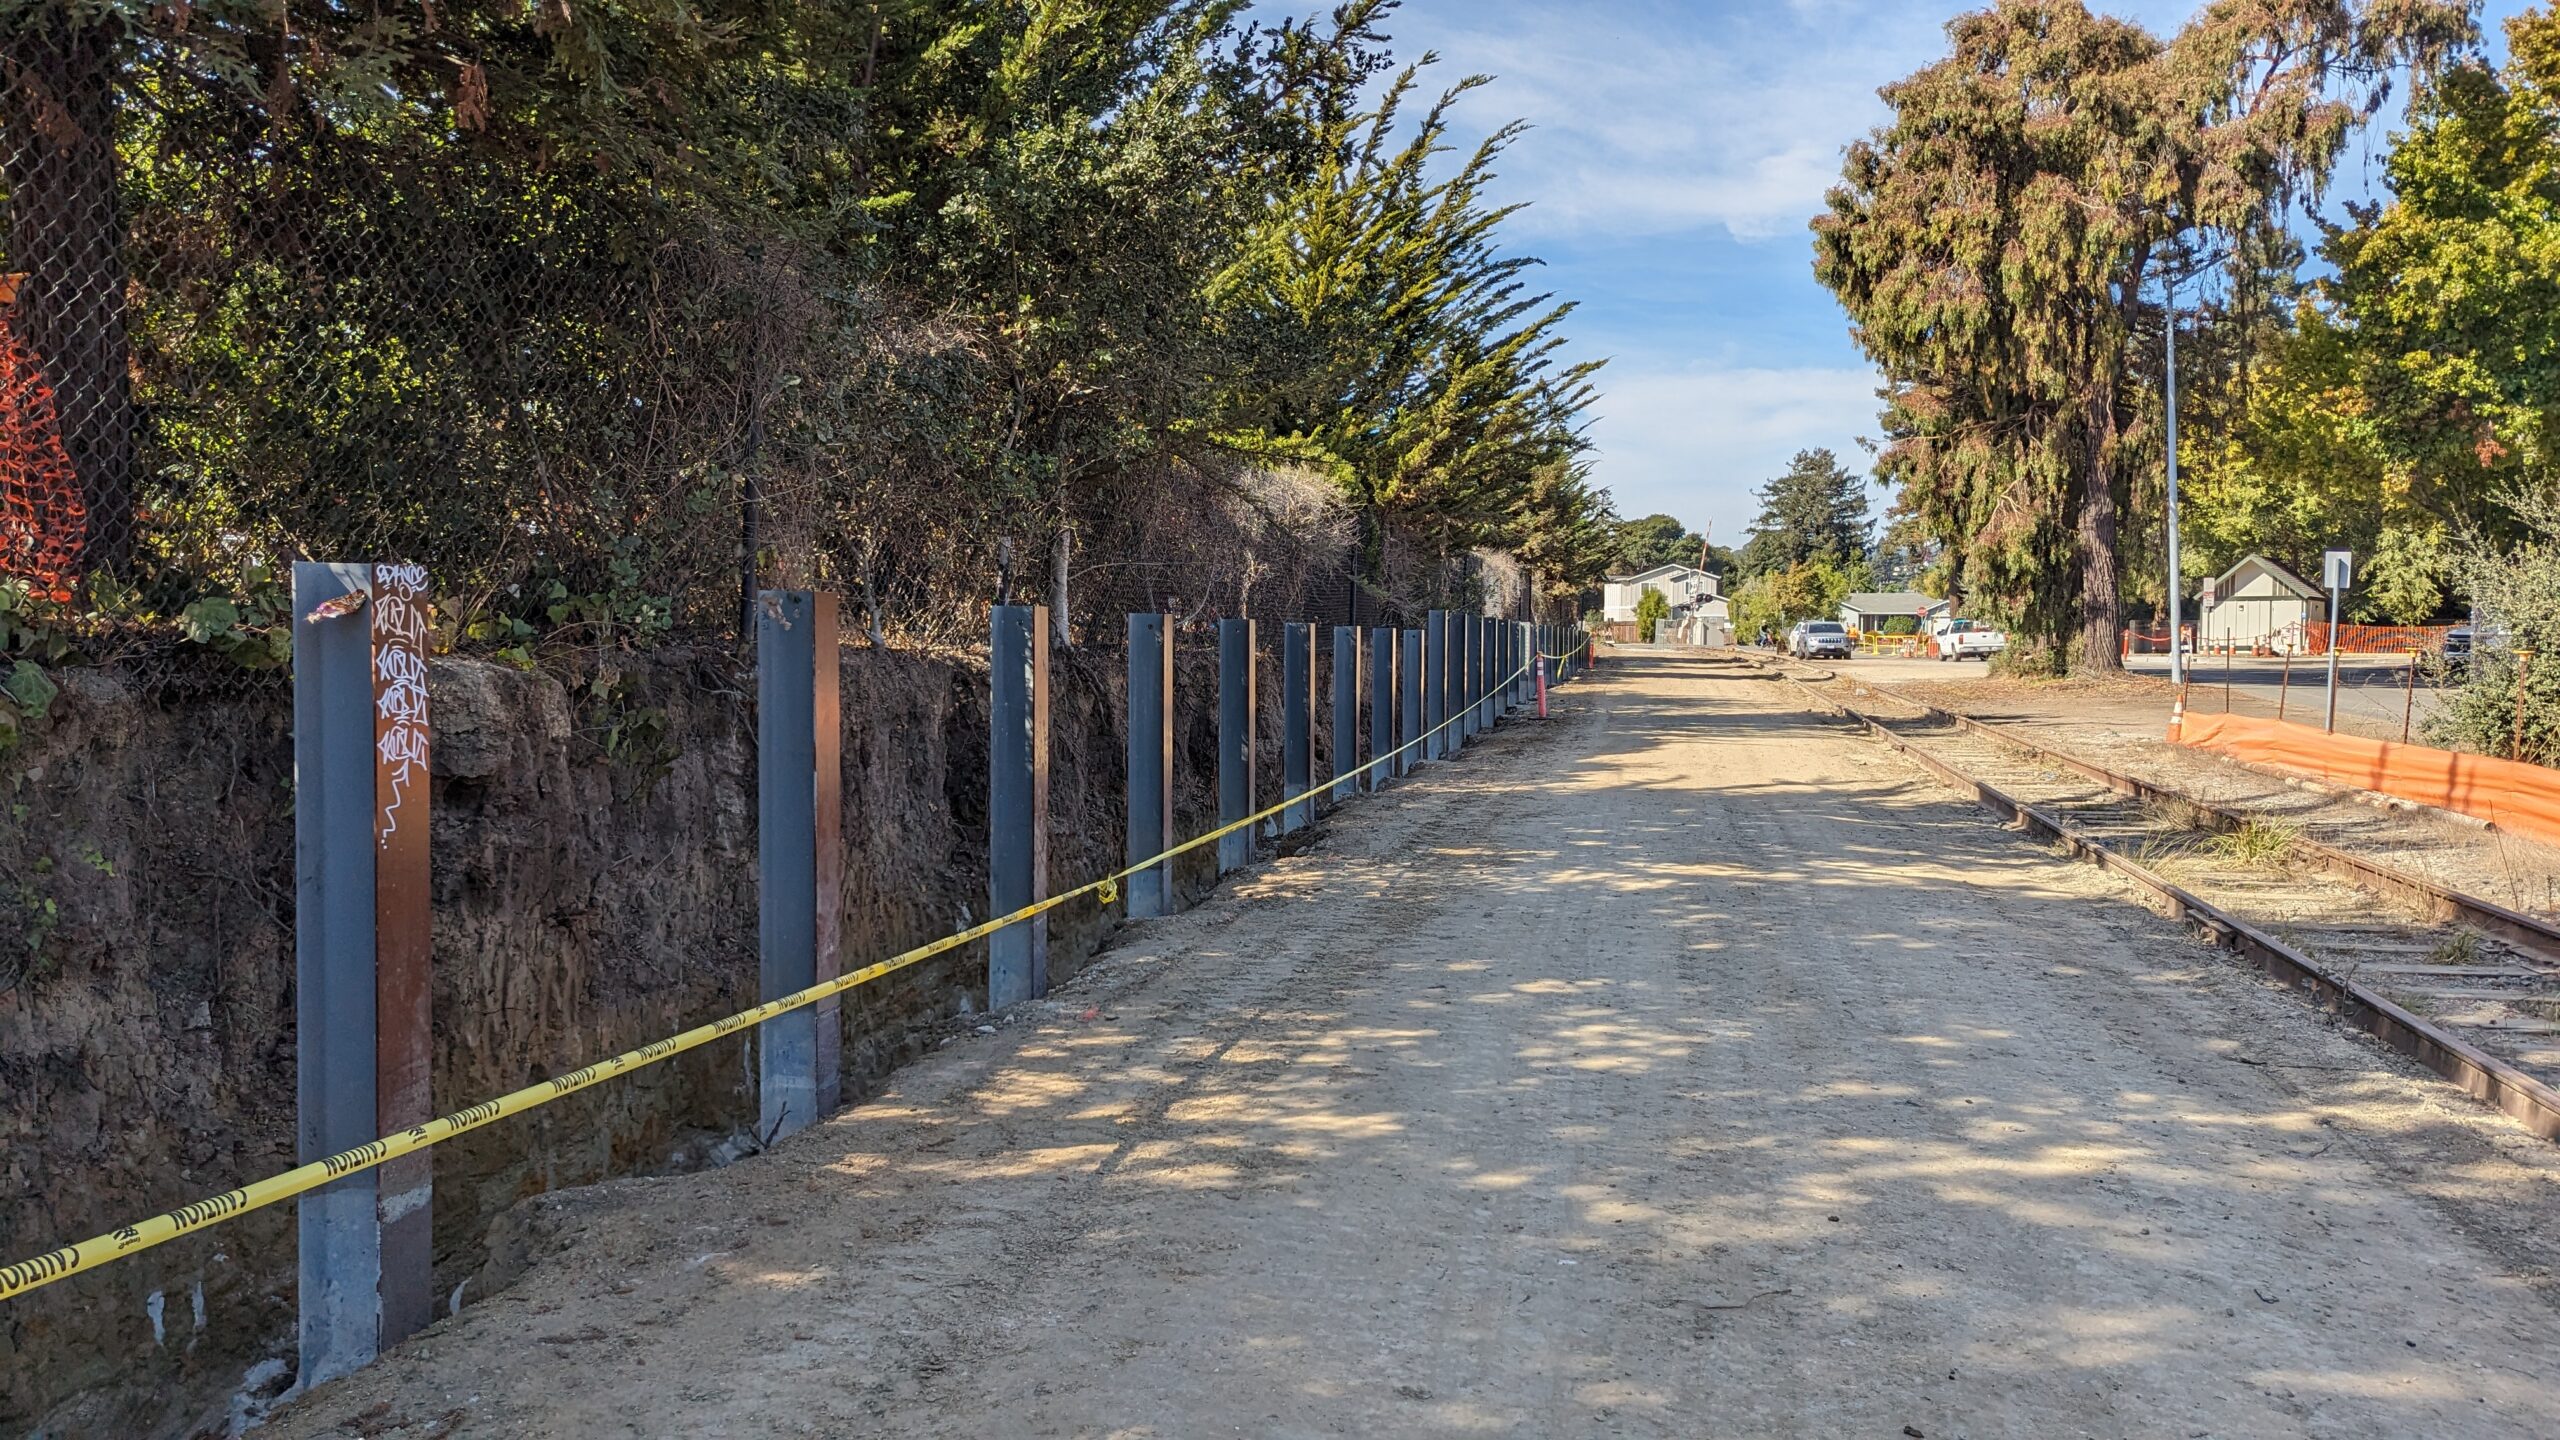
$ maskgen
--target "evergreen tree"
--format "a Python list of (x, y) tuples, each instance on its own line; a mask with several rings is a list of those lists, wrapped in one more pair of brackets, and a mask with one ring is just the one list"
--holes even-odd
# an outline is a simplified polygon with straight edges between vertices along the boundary
[(1704, 538), (1668, 514), (1658, 513), (1620, 522), (1615, 526), (1613, 565), (1618, 574), (1634, 574), (1666, 564), (1698, 566), (1706, 550)]
[(1894, 119), (1850, 151), (1827, 213), (1814, 221), (1817, 277), (1841, 299), (1860, 343), (1888, 377), (1884, 477), (1912, 492), (1932, 532), (1950, 546), (1956, 587), (2014, 620), (2021, 659), (2100, 670), (2118, 667), (2118, 522), (2140, 442), (2127, 365), (2153, 266), (2212, 237), (2253, 237), (2279, 227), (2286, 203), (2319, 191), (2355, 123), (2378, 107), (2396, 68), (2433, 64), (2471, 33), (2470, 6), (2453, 0), (2235, 0), (2210, 6), (2168, 45), (2132, 24), (2093, 15), (2080, 0), (2005, 0), (1950, 23), (1951, 56), (1883, 90)]
[(52, 385), (90, 539), (80, 569), (118, 582), (79, 603), (160, 615), (233, 585), (242, 553), (398, 553), (436, 560), (440, 582), (488, 599), (474, 635), (541, 622), (573, 595), (686, 632), (743, 624), (742, 599), (770, 581), (842, 583), (895, 614), (951, 615), (938, 591), (978, 585), (998, 552), (1047, 553), (1041, 596), (1067, 625), (1072, 548), (1138, 527), (1164, 476), (1215, 486), (1245, 458), (1311, 464), (1334, 478), (1370, 522), (1373, 557), (1391, 530), (1447, 554), (1482, 544), (1540, 554), (1541, 585), (1582, 585), (1606, 568), (1609, 501), (1582, 470), (1591, 367), (1560, 354), (1564, 305), (1537, 290), (1485, 190), (1510, 128), (1455, 156), (1446, 103), (1418, 116), (1379, 31), (1396, 0), (1346, 0), (1313, 19), (1250, 20), (1244, 0), (542, 0), (288, 7), (263, 0), (0, 2), (0, 167), (11, 270), (29, 272), (12, 325)]
[(1418, 64), (1399, 73), (1372, 111), (1331, 115), (1318, 126), (1314, 174), (1276, 198), (1209, 292), (1223, 331), (1251, 339), (1264, 361), (1233, 390), (1226, 443), (1242, 451), (1314, 464), (1335, 479), (1369, 526), (1369, 563), (1376, 573), (1382, 524), (1391, 522), (1447, 552), (1504, 539), (1503, 523), (1557, 462), (1570, 464), (1587, 447), (1579, 426), (1600, 362), (1566, 362), (1559, 327), (1574, 307), (1527, 286), (1536, 258), (1504, 252), (1499, 228), (1518, 209), (1486, 200), (1494, 165), (1522, 127), (1499, 128), (1450, 167), (1452, 106), (1486, 80), (1470, 77), (1448, 89), (1409, 127), (1400, 123), (1422, 80)]
[(1844, 567), (1865, 557), (1868, 546), (1868, 507), (1863, 479), (1847, 470), (1829, 449), (1817, 448), (1797, 452), (1788, 470), (1755, 492), (1763, 506), (1743, 553), (1747, 569), (1756, 574), (1789, 569), (1812, 561)]
[(1545, 604), (1546, 612), (1571, 614), (1574, 599), (1608, 572), (1615, 552), (1617, 523), (1606, 492), (1591, 485), (1587, 466), (1577, 459), (1556, 458), (1539, 468), (1520, 493), (1512, 518), (1513, 552), (1531, 574), (1533, 596)]
[(1877, 541), (1872, 565), (1879, 588), (1907, 589), (1938, 593), (1931, 589), (1944, 547), (1930, 537), (1917, 515), (1898, 501), (1886, 515), (1885, 525)]

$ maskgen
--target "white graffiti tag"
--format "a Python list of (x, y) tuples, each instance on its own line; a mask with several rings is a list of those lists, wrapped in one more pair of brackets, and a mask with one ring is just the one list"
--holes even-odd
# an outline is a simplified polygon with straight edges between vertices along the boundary
[(379, 762), (387, 773), (388, 793), (380, 799), (377, 823), (377, 843), (386, 847), (397, 832), (403, 803), (422, 780), (429, 760), (426, 655), (429, 625), (424, 568), (416, 564), (376, 565), (374, 575), (374, 657)]

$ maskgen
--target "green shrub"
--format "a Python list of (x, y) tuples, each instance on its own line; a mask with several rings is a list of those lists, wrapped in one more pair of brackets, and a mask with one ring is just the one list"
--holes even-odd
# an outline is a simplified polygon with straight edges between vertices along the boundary
[(1668, 617), (1670, 610), (1669, 601), (1659, 589), (1647, 585), (1641, 596), (1635, 610), (1639, 642), (1649, 644), (1654, 641), (1659, 623)]
[[(2548, 764), (2560, 759), (2560, 547), (2560, 494), (2518, 494), (2506, 498), (2528, 538), (2502, 553), (2483, 542), (2467, 545), (2458, 559), (2460, 587), (2473, 597), (2477, 619), (2472, 660), (2447, 691), (2426, 725), (2427, 736), (2437, 743), (2484, 754)], [(2519, 649), (2534, 652), (2524, 669), (2522, 718), (2518, 710)]]

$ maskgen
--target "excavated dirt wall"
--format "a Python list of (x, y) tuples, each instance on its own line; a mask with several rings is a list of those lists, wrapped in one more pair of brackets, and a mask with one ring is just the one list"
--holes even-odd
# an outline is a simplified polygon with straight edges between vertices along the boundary
[[(288, 1167), (294, 1162), (293, 838), (289, 693), (280, 685), (194, 697), (141, 693), (107, 670), (69, 673), (52, 713), (9, 758), (0, 862), (0, 1258), (15, 1259)], [(753, 1003), (757, 978), (753, 682), (725, 655), (670, 655), (571, 678), (452, 658), (433, 663), (434, 1098), (439, 1110), (471, 1103)], [(295, 1243), (289, 1204), (256, 1214), (0, 1306), (0, 1435), (218, 1435), (291, 1383)], [(986, 688), (982, 662), (849, 649), (843, 654), (845, 960), (863, 964), (984, 916)], [(723, 1041), (435, 1151), (438, 1293), (462, 1304), (507, 1278), (507, 1257), (490, 1255), (491, 1226), (527, 1196), (617, 1175), (700, 1168), (753, 1152), (753, 1091), (744, 1040)], [(1052, 877), (1063, 886), (1117, 865), (1122, 842), (1122, 656), (1077, 650), (1053, 664)], [(983, 952), (972, 947), (850, 994), (843, 1008), (848, 1101), (984, 1008)], [(1212, 823), (1214, 649), (1186, 634), (1179, 667), (1178, 811), (1185, 834)], [(1052, 924), (1053, 978), (1074, 974), (1116, 917), (1076, 906)], [(1278, 797), (1278, 726), (1259, 733), (1260, 789)], [(1197, 895), (1213, 880), (1205, 854), (1180, 866), (1182, 889)], [(1276, 653), (1262, 667), (1265, 715), (1276, 701)]]

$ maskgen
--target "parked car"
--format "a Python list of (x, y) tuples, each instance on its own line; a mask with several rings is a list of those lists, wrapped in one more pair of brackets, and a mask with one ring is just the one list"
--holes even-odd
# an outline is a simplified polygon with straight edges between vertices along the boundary
[(2480, 648), (2498, 649), (2508, 647), (2510, 643), (2506, 630), (2500, 626), (2476, 622), (2455, 626), (2445, 634), (2442, 659), (2446, 675), (2457, 679), (2467, 674), (2474, 655)]
[(1798, 623), (1789, 633), (1786, 645), (1787, 652), (1799, 659), (1828, 658), (1848, 659), (1852, 653), (1852, 645), (1845, 627), (1836, 621), (1809, 620)]
[(2446, 632), (2442, 654), (2444, 666), (2449, 674), (2459, 675), (2467, 671), (2475, 646), (2476, 631), (2472, 625), (2460, 625)]
[(2006, 633), (1979, 621), (1941, 616), (1931, 621), (1929, 649), (1939, 660), (1978, 659), (1985, 661), (2006, 649)]

